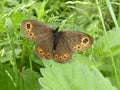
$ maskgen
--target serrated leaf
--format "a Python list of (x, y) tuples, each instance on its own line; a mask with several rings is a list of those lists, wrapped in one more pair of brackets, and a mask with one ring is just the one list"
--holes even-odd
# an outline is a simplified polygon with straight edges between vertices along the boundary
[(39, 82), (42, 87), (42, 90), (116, 90), (116, 88), (112, 86), (111, 82), (107, 79), (103, 77), (103, 76), (99, 71), (98, 69), (94, 67), (91, 69), (85, 64), (80, 64), (78, 60), (74, 61), (73, 60), (64, 64), (58, 63), (57, 63), (53, 61), (44, 61), (44, 64), (46, 68), (42, 68), (41, 71), (41, 72), (43, 76), (44, 77), (39, 78)]

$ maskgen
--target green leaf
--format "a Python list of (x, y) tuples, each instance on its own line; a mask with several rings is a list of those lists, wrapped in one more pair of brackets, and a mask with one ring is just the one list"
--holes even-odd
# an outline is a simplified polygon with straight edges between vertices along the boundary
[(12, 77), (11, 76), (6, 69), (4, 72), (3, 70), (0, 70), (0, 90), (16, 90), (15, 87), (14, 83), (13, 85), (14, 81), (12, 81)]
[(37, 79), (39, 76), (36, 72), (29, 70), (31, 69), (25, 69), (27, 70), (22, 70), (24, 71), (20, 74), (19, 79), (19, 90), (40, 90), (40, 87)]
[(43, 89), (41, 90), (116, 90), (116, 88), (112, 86), (111, 82), (106, 78), (104, 78), (102, 74), (98, 71), (98, 69), (93, 66), (92, 67), (94, 68), (90, 69), (87, 65), (83, 64), (82, 64), (77, 60), (72, 60), (67, 63), (63, 64), (54, 62), (55, 61), (44, 61), (44, 64), (46, 68), (43, 68), (42, 67), (41, 72), (43, 76), (44, 77), (39, 78), (39, 82)]

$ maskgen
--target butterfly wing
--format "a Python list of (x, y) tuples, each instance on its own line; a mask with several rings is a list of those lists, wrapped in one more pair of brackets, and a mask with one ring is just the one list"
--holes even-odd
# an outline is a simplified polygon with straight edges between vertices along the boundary
[(65, 40), (63, 36), (61, 35), (57, 42), (56, 48), (54, 54), (54, 60), (58, 62), (62, 62), (63, 63), (68, 61), (71, 57), (71, 51), (69, 47), (68, 46), (68, 45)]
[(48, 26), (40, 22), (32, 20), (24, 20), (22, 23), (22, 27), (24, 31), (24, 33), (28, 39), (33, 40), (31, 41), (36, 41), (37, 43), (37, 45), (35, 47), (36, 54), (40, 57), (45, 58), (51, 58), (53, 53), (52, 50), (53, 52), (53, 36), (52, 29)]
[(87, 34), (86, 34), (82, 32), (74, 31), (63, 31), (62, 30), (61, 35), (59, 39), (57, 44), (56, 49), (54, 56), (54, 59), (59, 62), (64, 62), (68, 61), (71, 57), (72, 52), (74, 52), (78, 50), (82, 51), (88, 47), (90, 47), (93, 43), (93, 38)]
[(35, 50), (38, 57), (42, 58), (49, 59), (53, 57), (53, 39), (51, 38), (47, 38), (45, 41), (45, 39), (40, 41), (35, 47)]
[(91, 46), (93, 43), (94, 42), (93, 37), (92, 37), (89, 35), (85, 33), (77, 31), (62, 31), (62, 34), (64, 38), (64, 42), (65, 40), (66, 42), (68, 45), (68, 46), (72, 52), (74, 52), (78, 50), (82, 51), (87, 48)]
[(28, 39), (32, 40), (33, 41), (37, 41), (37, 43), (40, 39), (41, 38), (48, 37), (48, 35), (52, 33), (51, 29), (52, 30), (49, 26), (37, 21), (33, 20), (23, 20), (22, 23), (22, 28), (24, 32), (24, 33)]

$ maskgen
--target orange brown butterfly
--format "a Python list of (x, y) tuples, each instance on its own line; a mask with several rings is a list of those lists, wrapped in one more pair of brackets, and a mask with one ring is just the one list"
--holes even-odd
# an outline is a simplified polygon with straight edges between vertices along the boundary
[(93, 37), (85, 33), (77, 31), (73, 31), (67, 30), (58, 32), (58, 29), (54, 30), (47, 25), (37, 21), (33, 20), (23, 20), (22, 23), (22, 28), (24, 32), (24, 33), (28, 39), (29, 39), (36, 42), (37, 43), (35, 47), (35, 51), (38, 57), (48, 59), (53, 58), (55, 61), (64, 63), (65, 62), (66, 62), (71, 59), (72, 55), (72, 53), (78, 50), (82, 51), (87, 48), (91, 46), (92, 45), (94, 41)]

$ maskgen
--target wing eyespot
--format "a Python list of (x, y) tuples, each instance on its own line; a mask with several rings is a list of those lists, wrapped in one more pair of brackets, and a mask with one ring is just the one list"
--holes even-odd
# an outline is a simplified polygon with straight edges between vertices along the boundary
[(54, 55), (54, 58), (57, 60), (59, 56), (58, 55)]
[(59, 58), (60, 61), (64, 59), (63, 58), (61, 55)]
[(35, 37), (34, 33), (31, 32), (28, 34), (29, 36), (30, 37), (33, 39), (35, 39)]
[(67, 59), (69, 58), (69, 54), (67, 52), (66, 55), (65, 53), (63, 57), (65, 61)]
[(76, 48), (79, 49), (82, 47), (78, 44), (77, 46), (76, 44)]
[(31, 32), (31, 29), (26, 29), (26, 32), (29, 33)]
[(31, 36), (35, 35), (33, 33), (29, 33), (29, 36), (33, 37)]
[(83, 37), (81, 41), (83, 41), (81, 42), (85, 44), (85, 45), (89, 43), (89, 38), (87, 37)]
[(30, 31), (33, 27), (31, 22), (26, 22), (25, 25), (25, 29), (30, 29)]
[(52, 54), (48, 53), (47, 52), (47, 56), (50, 56)]
[(42, 50), (42, 49), (40, 49), (38, 50), (41, 55), (43, 51)]
[(47, 58), (51, 57), (51, 55), (52, 54), (48, 53), (46, 55)]
[(65, 59), (68, 57), (65, 55), (62, 57)]
[(43, 52), (42, 55), (42, 57), (46, 58), (44, 57), (46, 57), (46, 53)]
[(43, 51), (41, 48), (37, 48), (37, 52), (41, 55), (42, 55)]
[(81, 46), (82, 45), (78, 44), (73, 47), (73, 51), (81, 50)]

